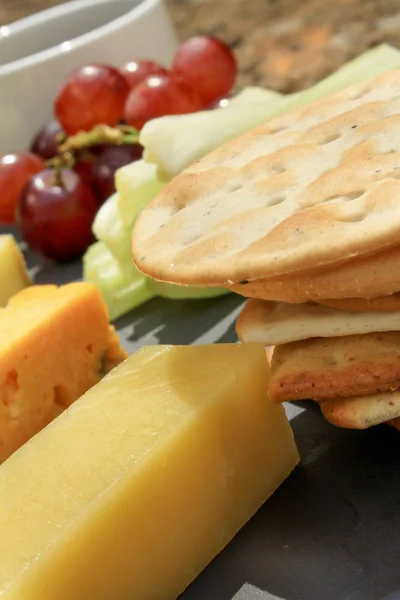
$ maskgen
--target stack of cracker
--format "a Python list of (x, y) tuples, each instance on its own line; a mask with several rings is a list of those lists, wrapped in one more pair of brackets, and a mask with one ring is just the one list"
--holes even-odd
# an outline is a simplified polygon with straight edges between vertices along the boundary
[(400, 71), (396, 70), (345, 90), (272, 120), (222, 146), (187, 169), (168, 184), (141, 215), (133, 232), (132, 245), (134, 260), (141, 271), (157, 279), (182, 285), (225, 286), (250, 299), (236, 324), (239, 337), (243, 342), (261, 342), (274, 348), (271, 367), (270, 396), (275, 401), (313, 399), (319, 401), (324, 416), (334, 424), (345, 427), (362, 428), (389, 421), (395, 424), (400, 416), (400, 320), (400, 130)]

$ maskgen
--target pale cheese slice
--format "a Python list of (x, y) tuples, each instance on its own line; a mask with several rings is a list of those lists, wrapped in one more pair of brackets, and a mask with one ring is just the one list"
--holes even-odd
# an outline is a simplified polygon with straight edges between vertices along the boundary
[(273, 405), (267, 397), (268, 367), (263, 346), (231, 345), (144, 348), (115, 369), (68, 410), (3, 464), (0, 469), (0, 593), (2, 600), (171, 600), (175, 599), (237, 532), (290, 473), (299, 460), (291, 429), (281, 405)]

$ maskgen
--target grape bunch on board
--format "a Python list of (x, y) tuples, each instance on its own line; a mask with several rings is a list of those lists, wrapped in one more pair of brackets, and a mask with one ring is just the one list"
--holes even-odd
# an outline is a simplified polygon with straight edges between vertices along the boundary
[(93, 241), (92, 223), (101, 204), (115, 192), (114, 174), (118, 169), (142, 157), (143, 149), (138, 141), (139, 131), (149, 120), (167, 115), (191, 113), (223, 106), (219, 101), (229, 94), (234, 84), (237, 72), (236, 60), (228, 46), (218, 39), (207, 36), (196, 36), (181, 44), (169, 69), (149, 59), (131, 61), (119, 67), (102, 64), (87, 64), (70, 74), (60, 89), (54, 102), (55, 120), (45, 125), (37, 134), (31, 144), (30, 152), (21, 152), (0, 156), (0, 224), (17, 223), (23, 238), (34, 251), (59, 262), (79, 258)]

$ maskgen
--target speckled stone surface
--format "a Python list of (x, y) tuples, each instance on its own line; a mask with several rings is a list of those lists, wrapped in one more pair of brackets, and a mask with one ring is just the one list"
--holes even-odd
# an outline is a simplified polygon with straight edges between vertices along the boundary
[[(208, 33), (218, 36), (230, 44), (238, 57), (240, 69), (239, 85), (256, 84), (287, 92), (304, 88), (309, 86), (363, 51), (384, 41), (400, 47), (400, 0), (165, 0), (177, 28), (178, 34), (182, 40), (196, 33)], [(0, 0), (0, 26), (34, 12), (60, 3), (60, 0)]]

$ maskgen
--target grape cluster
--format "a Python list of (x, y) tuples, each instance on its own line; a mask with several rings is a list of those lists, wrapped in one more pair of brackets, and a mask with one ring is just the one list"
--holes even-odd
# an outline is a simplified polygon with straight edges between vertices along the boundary
[(219, 100), (231, 92), (237, 73), (236, 61), (231, 51), (223, 42), (209, 36), (196, 36), (183, 43), (175, 54), (170, 70), (150, 60), (131, 61), (119, 68), (101, 64), (88, 64), (72, 73), (60, 89), (54, 103), (55, 120), (47, 124), (36, 136), (31, 145), (30, 152), (22, 152), (0, 156), (0, 223), (18, 223), (24, 240), (37, 252), (59, 261), (71, 260), (81, 256), (93, 240), (91, 226), (96, 213), (101, 204), (115, 192), (114, 175), (117, 169), (141, 158), (143, 149), (136, 139), (127, 143), (102, 143), (76, 151), (69, 158), (70, 164), (55, 165), (63, 143), (71, 136), (92, 130), (98, 126), (119, 127), (123, 124), (139, 130), (151, 119), (167, 115), (190, 113), (219, 106)]

